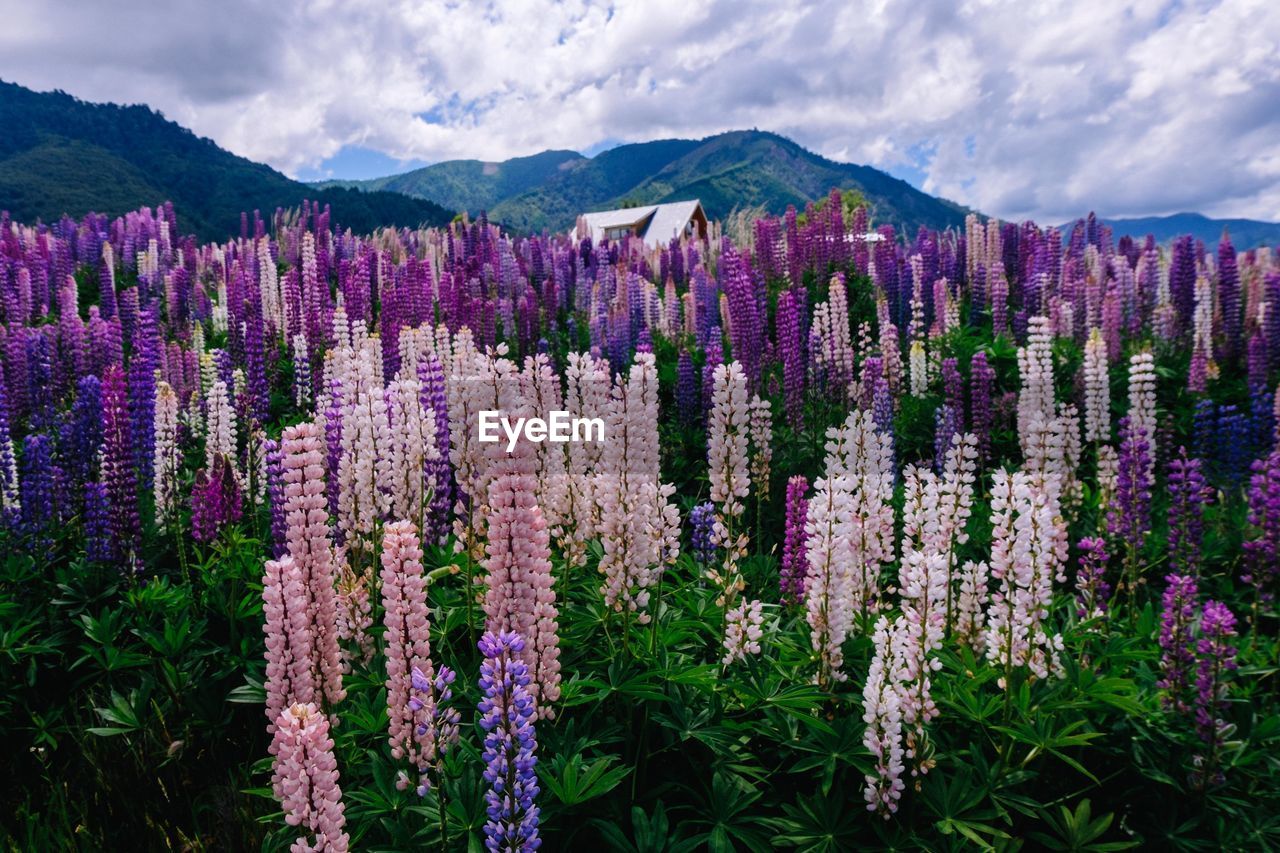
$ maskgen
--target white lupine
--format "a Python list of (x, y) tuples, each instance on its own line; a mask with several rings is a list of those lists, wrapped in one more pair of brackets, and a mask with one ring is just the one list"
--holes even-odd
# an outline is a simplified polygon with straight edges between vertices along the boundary
[(377, 378), (374, 362), (379, 361), (374, 348), (366, 346), (358, 351), (343, 381), (341, 456), (338, 471), (339, 484), (338, 523), (352, 549), (372, 549), (376, 524), (390, 510), (390, 496), (383, 486), (390, 481), (390, 427), (383, 388)]
[(1148, 482), (1153, 482), (1156, 454), (1156, 381), (1153, 355), (1149, 350), (1133, 354), (1130, 359), (1128, 392), (1129, 398), (1129, 422), (1132, 435), (1146, 441), (1148, 448)]
[(758, 600), (744, 601), (726, 614), (726, 629), (723, 644), (725, 652), (721, 663), (726, 666), (738, 661), (745, 660), (747, 656), (759, 654), (761, 650), (760, 641), (763, 635), (763, 619), (762, 602)]
[(163, 527), (170, 520), (177, 505), (177, 481), (181, 458), (177, 443), (177, 433), (179, 404), (176, 394), (168, 382), (162, 380), (157, 384), (155, 403), (154, 431), (155, 435), (154, 452), (154, 475), (153, 488), (156, 524)]
[(899, 580), (902, 596), (902, 613), (894, 623), (894, 640), (898, 645), (899, 668), (894, 672), (899, 693), (904, 731), (904, 755), (912, 760), (912, 775), (927, 773), (932, 763), (925, 741), (925, 725), (939, 714), (931, 692), (931, 673), (941, 668), (941, 661), (933, 654), (941, 647), (945, 631), (945, 610), (949, 589), (946, 558), (943, 554), (908, 549), (903, 557)]
[(298, 332), (293, 339), (293, 356), (294, 374), (293, 378), (295, 403), (298, 408), (303, 409), (307, 408), (310, 402), (311, 394), (311, 376), (310, 359), (307, 340), (304, 334)]
[(985, 642), (987, 658), (1006, 670), (998, 683), (1008, 689), (1007, 676), (1015, 669), (1025, 666), (1038, 678), (1061, 673), (1060, 655), (1063, 647), (1061, 634), (1050, 634), (1045, 622), (1049, 614), (1054, 579), (1061, 576), (1066, 558), (1066, 543), (1061, 521), (1048, 494), (1025, 472), (1008, 473), (1001, 468), (994, 476), (991, 500), (993, 528), (990, 573), (1000, 583), (988, 609)]
[(1051, 345), (1052, 339), (1047, 318), (1037, 315), (1029, 320), (1027, 343), (1018, 349), (1018, 362), (1021, 385), (1018, 402), (1018, 432), (1024, 456), (1028, 454), (1028, 446), (1037, 440), (1037, 433), (1046, 429), (1056, 414), (1054, 399), (1053, 370)]
[(928, 394), (928, 371), (927, 354), (923, 340), (913, 340), (909, 352), (909, 358), (910, 392), (912, 397), (921, 398)]
[(207, 469), (212, 470), (216, 456), (221, 455), (230, 462), (236, 461), (237, 434), (236, 415), (231, 403), (227, 386), (220, 378), (212, 382), (207, 399), (205, 465)]
[(973, 648), (975, 652), (980, 653), (985, 649), (985, 612), (989, 596), (987, 584), (989, 568), (985, 561), (967, 560), (962, 566), (960, 572), (960, 586), (956, 604), (955, 631), (960, 640)]
[(1088, 442), (1109, 442), (1111, 437), (1110, 406), (1110, 386), (1108, 372), (1108, 357), (1107, 346), (1099, 328), (1093, 328), (1085, 346), (1083, 367), (1085, 391), (1085, 426), (1084, 439)]
[(875, 761), (874, 772), (865, 775), (864, 795), (868, 811), (877, 813), (887, 820), (896, 810), (905, 784), (902, 778), (904, 753), (902, 731), (902, 715), (899, 692), (893, 675), (901, 666), (896, 654), (900, 645), (895, 641), (888, 617), (881, 615), (876, 624), (873, 636), (874, 650), (863, 691), (863, 720), (866, 725), (863, 742)]
[(390, 495), (391, 512), (396, 519), (412, 521), (419, 532), (423, 529), (430, 496), (425, 487), (426, 462), (440, 458), (436, 443), (436, 426), (434, 414), (428, 415), (422, 407), (420, 396), (421, 385), (416, 378), (399, 378), (403, 373), (385, 387), (385, 396), (389, 425), (389, 482), (387, 489)]
[(819, 657), (819, 684), (845, 681), (842, 646), (852, 627), (855, 611), (853, 575), (850, 569), (855, 558), (853, 550), (853, 489), (848, 460), (851, 431), (847, 425), (827, 429), (825, 476), (814, 483), (815, 493), (809, 501), (805, 528), (808, 569), (805, 590), (806, 619), (810, 627), (812, 647)]
[(708, 430), (708, 457), (711, 500), (716, 504), (715, 538), (724, 555), (721, 568), (708, 570), (708, 578), (720, 588), (717, 603), (723, 606), (731, 604), (744, 583), (737, 570), (737, 563), (746, 552), (747, 536), (737, 529), (736, 521), (743, 511), (750, 490), (751, 480), (748, 469), (748, 457), (751, 411), (746, 378), (739, 363), (735, 361), (727, 365), (717, 365), (713, 374), (714, 390)]
[(751, 452), (750, 463), (751, 478), (759, 500), (763, 500), (768, 498), (770, 470), (772, 455), (772, 423), (771, 402), (762, 399), (757, 395), (753, 395), (750, 406), (750, 420), (749, 425)]

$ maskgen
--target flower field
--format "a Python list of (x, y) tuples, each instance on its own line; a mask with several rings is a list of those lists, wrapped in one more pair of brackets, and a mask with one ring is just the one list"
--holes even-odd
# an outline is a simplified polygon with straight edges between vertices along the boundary
[[(1275, 595), (1280, 585), (1280, 259), (1270, 250), (1113, 234), (1090, 216), (1067, 231), (969, 218), (964, 232), (899, 234), (835, 192), (820, 204), (653, 249), (634, 238), (597, 245), (574, 235), (513, 236), (483, 218), (440, 229), (351, 234), (318, 207), (243, 216), (238, 236), (210, 245), (182, 235), (172, 206), (40, 226), (0, 220), (0, 723), (7, 754), (0, 835), (8, 849), (361, 850), (627, 850), (1269, 849), (1280, 845), (1280, 626)], [(517, 419), (563, 412), (603, 424), (600, 440), (482, 439), (482, 412)]]

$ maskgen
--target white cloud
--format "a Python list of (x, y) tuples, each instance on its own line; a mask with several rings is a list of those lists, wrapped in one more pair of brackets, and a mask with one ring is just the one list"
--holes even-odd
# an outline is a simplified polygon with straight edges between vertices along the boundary
[(345, 146), (363, 146), (399, 160), (498, 159), (554, 148), (586, 149), (605, 141), (698, 136), (747, 126), (779, 131), (832, 158), (920, 170), (925, 188), (1003, 217), (1060, 221), (1092, 208), (1111, 216), (1183, 210), (1280, 219), (1280, 19), (1265, 0), (1086, 2), (836, 0), (814, 3), (657, 0), (596, 5), (581, 0), (423, 3), (416, 0), (140, 3), (5, 3), (0, 35), (0, 76), (36, 88), (61, 88), (86, 99), (147, 103), (229, 149), (292, 173), (317, 168)]

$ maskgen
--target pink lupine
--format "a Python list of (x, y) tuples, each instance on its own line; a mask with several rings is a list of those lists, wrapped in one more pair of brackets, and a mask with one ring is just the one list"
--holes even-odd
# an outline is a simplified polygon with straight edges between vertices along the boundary
[(273, 791), (283, 807), (286, 823), (304, 831), (291, 848), (296, 853), (310, 852), (343, 853), (349, 849), (349, 838), (345, 830), (344, 806), (328, 717), (313, 703), (295, 703), (279, 714), (274, 731), (271, 751), (275, 757), (272, 780)]
[(313, 423), (304, 423), (284, 429), (281, 445), (286, 517), (286, 543), (289, 556), (298, 564), (303, 589), (307, 597), (307, 611), (314, 643), (312, 664), (316, 675), (317, 690), (329, 704), (341, 701), (346, 695), (342, 685), (342, 666), (338, 640), (336, 579), (325, 492), (324, 444), (318, 427)]
[(725, 651), (721, 662), (726, 666), (738, 661), (745, 660), (747, 656), (759, 654), (761, 650), (759, 641), (763, 635), (763, 619), (762, 602), (758, 600), (749, 601), (745, 600), (726, 614), (726, 629), (723, 644)]
[(272, 731), (282, 711), (295, 702), (313, 702), (315, 695), (316, 682), (313, 664), (313, 639), (308, 608), (309, 602), (298, 563), (289, 555), (277, 560), (266, 560), (263, 582), (263, 602), (266, 655), (266, 714), (269, 721), (268, 731)]
[(430, 631), (426, 583), (423, 571), (420, 540), (412, 521), (396, 521), (385, 526), (383, 533), (381, 584), (384, 610), (387, 704), (391, 752), (395, 759), (407, 758), (416, 769), (434, 762), (436, 755), (436, 730), (432, 724), (436, 713), (434, 696), (429, 694), (416, 710), (410, 706), (413, 684), (413, 673), (416, 668), (428, 681), (435, 682), (435, 670), (431, 658)]
[(538, 718), (554, 717), (554, 702), (559, 698), (560, 670), (556, 598), (550, 560), (549, 534), (541, 512), (535, 501), (536, 479), (532, 470), (532, 446), (527, 442), (520, 442), (506, 461), (499, 466), (501, 471), (489, 486), (486, 556), (486, 589), (483, 607), (486, 617), (485, 630), (490, 633), (515, 632), (525, 639), (521, 655), (532, 677), (530, 692), (538, 708)]

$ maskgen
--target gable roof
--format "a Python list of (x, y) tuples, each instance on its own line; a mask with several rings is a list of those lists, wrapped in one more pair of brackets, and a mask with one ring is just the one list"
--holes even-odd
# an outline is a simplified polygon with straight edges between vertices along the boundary
[(633, 228), (649, 246), (655, 246), (669, 242), (672, 238), (682, 233), (690, 219), (701, 209), (700, 202), (696, 199), (685, 201), (589, 213), (584, 214), (581, 218), (588, 229), (594, 242), (601, 240), (608, 229), (617, 228)]

